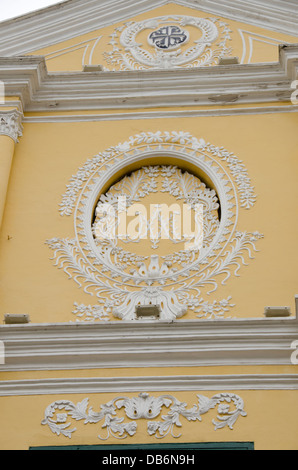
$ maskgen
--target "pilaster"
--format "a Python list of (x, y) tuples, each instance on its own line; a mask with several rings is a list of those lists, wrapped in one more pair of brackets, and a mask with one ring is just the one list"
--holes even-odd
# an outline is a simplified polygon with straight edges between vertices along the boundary
[(22, 123), (22, 113), (16, 109), (8, 110), (8, 111), (0, 109), (0, 228), (1, 228), (6, 199), (7, 192), (15, 148), (19, 138), (21, 137), (23, 128)]

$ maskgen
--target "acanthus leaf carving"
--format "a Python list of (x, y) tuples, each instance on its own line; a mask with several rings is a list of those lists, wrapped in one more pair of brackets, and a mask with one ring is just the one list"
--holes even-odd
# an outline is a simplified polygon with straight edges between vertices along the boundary
[[(227, 426), (231, 430), (240, 416), (245, 417), (248, 415), (244, 410), (244, 403), (240, 396), (230, 393), (220, 393), (210, 398), (197, 394), (198, 403), (189, 408), (186, 402), (181, 402), (172, 395), (162, 395), (158, 397), (151, 396), (147, 393), (143, 392), (136, 397), (118, 397), (105, 404), (101, 405), (101, 411), (96, 413), (90, 405), (87, 397), (76, 405), (72, 402), (67, 400), (58, 400), (47, 407), (41, 425), (48, 425), (51, 431), (58, 436), (62, 435), (71, 439), (73, 433), (76, 432), (76, 428), (69, 429), (72, 423), (66, 421), (71, 418), (77, 421), (84, 421), (84, 425), (100, 423), (103, 419), (102, 429), (107, 429), (107, 437), (97, 436), (101, 440), (106, 440), (112, 437), (118, 439), (125, 439), (129, 436), (133, 437), (138, 431), (137, 420), (147, 420), (147, 434), (158, 439), (163, 439), (169, 434), (175, 438), (180, 438), (183, 434), (174, 435), (175, 428), (183, 426), (181, 418), (194, 422), (202, 420), (202, 415), (217, 407), (217, 421), (213, 420), (215, 430), (222, 429)], [(117, 411), (124, 409), (125, 416), (132, 421), (126, 422), (124, 418), (117, 417)], [(167, 415), (162, 415), (162, 421), (151, 421), (160, 416), (164, 406), (168, 411)]]
[(23, 129), (22, 121), (23, 117), (22, 113), (16, 110), (10, 111), (0, 111), (0, 135), (5, 135), (11, 137), (16, 144), (22, 135)]

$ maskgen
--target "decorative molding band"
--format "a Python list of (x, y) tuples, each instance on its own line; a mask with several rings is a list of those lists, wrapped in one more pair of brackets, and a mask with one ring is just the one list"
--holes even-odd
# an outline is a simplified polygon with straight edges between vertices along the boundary
[(62, 123), (85, 122), (118, 121), (128, 120), (178, 118), (208, 117), (213, 116), (251, 115), (275, 114), (292, 113), (298, 112), (298, 106), (292, 105), (287, 106), (272, 106), (241, 108), (219, 108), (204, 110), (173, 111), (141, 112), (132, 112), (108, 114), (94, 114), (66, 115), (30, 116), (24, 117), (23, 122), (26, 123)]
[[(57, 43), (118, 23), (167, 4), (169, 0), (105, 0), (98, 2), (98, 0), (72, 0), (32, 13), (19, 18), (1, 23), (0, 55), (21, 55)], [(292, 0), (286, 2), (263, 0), (256, 0), (248, 2), (244, 0), (227, 0), (223, 1), (217, 0), (175, 0), (174, 3), (230, 19), (280, 32), (284, 34), (297, 36), (297, 25), (298, 21), (297, 4)]]
[(10, 136), (16, 144), (20, 140), (18, 140), (22, 135), (23, 128), (22, 123), (23, 114), (16, 110), (8, 111), (0, 111), (0, 135)]
[(146, 322), (140, 321), (97, 323), (81, 323), (26, 325), (21, 326), (5, 325), (0, 327), (0, 339), (5, 343), (6, 363), (0, 367), (1, 371), (48, 370), (68, 370), (100, 368), (169, 367), (213, 366), (230, 365), (291, 365), (291, 345), (298, 337), (298, 318), (280, 319), (192, 320)]
[(219, 387), (224, 390), (228, 391), (243, 390), (298, 390), (298, 374), (260, 374), (258, 375), (227, 375), (205, 376), (165, 376), (143, 377), (118, 377), (104, 378), (100, 377), (84, 378), (79, 377), (69, 378), (36, 379), (30, 380), (22, 380), (0, 381), (0, 396), (20, 396), (43, 395), (78, 394), (121, 393), (135, 393), (144, 387), (148, 392), (181, 391), (217, 391)]
[(280, 63), (219, 66), (186, 69), (108, 72), (95, 72), (85, 73), (77, 72), (48, 74), (44, 57), (24, 57), (0, 58), (0, 74), (5, 86), (7, 96), (19, 96), (26, 112), (51, 111), (124, 109), (142, 108), (209, 105), (220, 107), (235, 104), (269, 103), (291, 101), (292, 90), (291, 83), (298, 78), (298, 44), (280, 47)]
[[(171, 395), (164, 395), (157, 397), (151, 396), (147, 393), (142, 392), (136, 397), (131, 398), (120, 396), (105, 404), (100, 405), (100, 411), (96, 412), (89, 405), (89, 398), (85, 398), (79, 403), (75, 404), (67, 400), (60, 400), (53, 403), (46, 408), (42, 425), (48, 425), (51, 431), (58, 436), (62, 435), (70, 439), (77, 428), (69, 429), (72, 423), (67, 421), (70, 417), (78, 421), (84, 420), (85, 425), (103, 422), (102, 427), (107, 433), (106, 438), (98, 434), (99, 439), (105, 441), (112, 437), (118, 439), (123, 439), (134, 436), (137, 432), (138, 426), (136, 421), (147, 420), (147, 431), (149, 435), (159, 439), (165, 438), (169, 434), (174, 438), (180, 438), (183, 434), (173, 434), (177, 427), (181, 428), (184, 422), (183, 417), (188, 421), (202, 421), (202, 415), (217, 407), (217, 420), (211, 421), (217, 430), (227, 427), (231, 430), (240, 416), (245, 417), (248, 415), (244, 410), (244, 402), (238, 395), (227, 393), (220, 393), (210, 398), (197, 394), (198, 403), (186, 410), (187, 405)], [(148, 421), (159, 417), (165, 408), (169, 410), (167, 415), (161, 415), (162, 421)], [(117, 411), (124, 408), (125, 418), (117, 417)], [(131, 420), (126, 422), (125, 417)]]

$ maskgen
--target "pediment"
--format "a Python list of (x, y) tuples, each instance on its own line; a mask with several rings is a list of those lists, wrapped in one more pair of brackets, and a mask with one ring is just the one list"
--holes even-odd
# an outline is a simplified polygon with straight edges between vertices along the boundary
[[(129, 109), (138, 107), (185, 106), (236, 103), (252, 103), (289, 101), (293, 92), (291, 86), (297, 75), (297, 49), (298, 37), (287, 34), (274, 26), (274, 17), (278, 14), (282, 26), (285, 16), (285, 6), (276, 0), (272, 6), (270, 28), (260, 27), (260, 14), (254, 22), (247, 11), (247, 22), (239, 22), (226, 0), (220, 4), (213, 1), (221, 15), (208, 11), (211, 1), (202, 0), (195, 5), (192, 0), (170, 3), (163, 1), (139, 2), (116, 0), (107, 6), (107, 2), (70, 0), (64, 3), (18, 19), (2, 23), (0, 30), (0, 61), (1, 77), (5, 84), (7, 96), (19, 96), (25, 111), (82, 109)], [(220, 59), (238, 57), (240, 66), (218, 67)], [(155, 44), (153, 40), (163, 27), (167, 28), (165, 46)], [(295, 8), (291, 19), (295, 18)], [(166, 43), (174, 38), (174, 43)]]
[[(231, 7), (232, 1), (183, 0), (172, 3), (162, 0), (140, 2), (117, 0), (111, 3), (94, 1), (71, 0), (17, 19), (2, 23), (0, 55), (45, 55), (48, 72), (81, 71), (85, 66), (98, 65), (105, 71), (136, 70), (217, 65), (222, 57), (238, 57), (241, 64), (269, 62), (278, 62), (278, 44), (298, 43), (297, 28), (291, 28), (290, 21), (295, 20), (295, 6), (288, 2), (286, 8), (281, 1), (269, 2), (265, 1), (237, 2), (242, 9)], [(159, 47), (157, 43), (150, 42), (150, 35), (159, 33), (161, 27), (176, 27), (178, 32), (178, 43), (165, 48)], [(254, 12), (262, 5), (257, 16)]]
[(34, 54), (45, 56), (48, 70), (52, 72), (75, 71), (82, 71), (84, 67), (99, 66), (105, 71), (169, 69), (180, 67), (185, 68), (217, 65), (222, 58), (237, 57), (242, 64), (269, 62), (278, 62), (278, 44), (298, 42), (298, 37), (290, 36), (206, 12), (197, 8), (191, 8), (173, 3), (162, 6), (132, 17), (127, 20), (115, 23), (49, 46), (35, 51)]

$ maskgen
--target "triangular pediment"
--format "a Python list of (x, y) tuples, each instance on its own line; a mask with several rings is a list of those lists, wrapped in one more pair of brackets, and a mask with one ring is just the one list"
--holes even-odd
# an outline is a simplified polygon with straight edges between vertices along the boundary
[[(153, 107), (180, 105), (185, 106), (236, 103), (288, 101), (292, 94), (292, 82), (296, 80), (298, 37), (287, 34), (274, 26), (273, 17), (279, 15), (281, 19), (278, 24), (282, 26), (285, 16), (283, 2), (275, 1), (269, 29), (267, 19), (263, 27), (259, 26), (261, 15), (254, 22), (249, 14), (246, 21), (236, 19), (232, 9), (228, 7), (230, 1), (212, 3), (218, 7), (219, 14), (208, 11), (211, 1), (178, 0), (174, 3), (162, 0), (137, 2), (117, 0), (111, 3), (95, 1), (69, 0), (64, 3), (2, 24), (0, 30), (0, 73), (6, 87), (7, 96), (20, 96), (25, 111), (35, 111), (47, 109), (92, 109)], [(288, 9), (292, 2), (287, 2)], [(253, 1), (254, 8), (258, 2)], [(241, 65), (234, 66), (235, 61)]]
[[(83, 27), (69, 29), (70, 20), (68, 7), (76, 5), (81, 12), (81, 18), (89, 19), (91, 14), (89, 10), (92, 1), (82, 3), (77, 0), (73, 0), (52, 8), (16, 20), (16, 24), (28, 22), (34, 23), (37, 17), (41, 16), (48, 20), (44, 25), (48, 33), (53, 25), (53, 15), (58, 12), (64, 18), (65, 32), (61, 27), (54, 40), (49, 35), (47, 47), (37, 48), (39, 41), (37, 37), (32, 48), (27, 54), (45, 56), (48, 72), (81, 71), (85, 68), (98, 66), (100, 70), (106, 71), (168, 69), (180, 67), (185, 68), (217, 65), (223, 59), (237, 57), (241, 64), (272, 62), (278, 62), (278, 44), (298, 43), (298, 37), (268, 29), (231, 18), (232, 14), (224, 10), (222, 3), (218, 8), (219, 14), (209, 13), (207, 8), (184, 1), (183, 5), (176, 3), (168, 3), (155, 7), (147, 8), (139, 14), (127, 17), (127, 10), (121, 14), (117, 11), (113, 14), (109, 12), (109, 19), (105, 21), (100, 17), (89, 25), (90, 31), (79, 34)], [(121, 0), (113, 3), (121, 5)]]
[[(241, 63), (269, 62), (278, 60), (278, 44), (298, 42), (297, 24), (298, 20), (298, 11), (294, 1), (285, 2), (281, 1), (255, 0), (251, 2), (224, 0), (178, 0), (171, 2), (164, 0), (116, 0), (112, 1), (84, 0), (70, 0), (56, 5), (0, 24), (0, 56), (32, 54), (46, 55), (49, 71), (82, 70), (82, 66), (100, 64), (106, 70), (138, 68), (141, 57), (133, 64), (134, 60), (129, 56), (118, 63), (116, 55), (118, 44), (111, 44), (119, 39), (121, 47), (130, 48), (135, 39), (145, 41), (146, 45), (142, 54), (141, 66), (147, 67), (146, 54), (152, 52), (147, 44), (148, 28), (143, 28), (141, 23), (158, 18), (168, 18), (169, 24), (184, 26), (182, 18), (175, 21), (173, 16), (196, 18), (183, 29), (186, 35), (190, 34), (189, 49), (192, 49), (192, 41), (199, 41), (205, 29), (212, 28), (206, 20), (212, 21), (218, 31), (218, 35), (215, 40), (215, 28), (204, 36), (213, 43), (213, 56), (202, 61), (202, 55), (212, 53), (204, 48), (194, 45), (199, 50), (205, 49), (201, 55), (193, 54), (194, 61), (182, 61), (184, 66), (199, 65), (211, 65), (223, 56), (238, 56)], [(136, 35), (133, 28), (127, 31), (128, 36), (134, 35), (131, 43), (121, 44), (120, 37), (128, 23), (138, 23), (140, 29)], [(152, 31), (162, 25), (162, 21), (155, 21)], [(183, 52), (190, 54), (185, 44), (181, 44)], [(175, 54), (176, 49), (172, 51), (171, 59)]]

